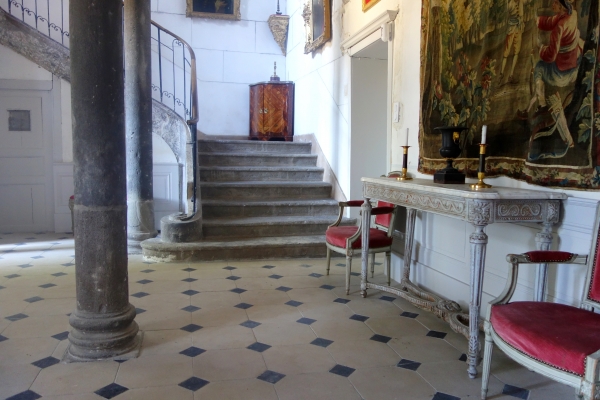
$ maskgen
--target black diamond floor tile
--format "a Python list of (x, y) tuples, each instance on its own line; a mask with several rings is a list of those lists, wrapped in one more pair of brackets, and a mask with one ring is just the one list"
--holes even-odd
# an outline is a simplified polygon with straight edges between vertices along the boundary
[(254, 306), (252, 304), (244, 303), (240, 303), (234, 306), (234, 307), (242, 309), (248, 309)]
[(63, 265), (61, 266), (69, 267), (75, 265), (74, 263), (65, 263), (60, 265)]
[(146, 269), (139, 272), (146, 273), (150, 273), (156, 271), (152, 269)]
[(21, 268), (28, 268), (34, 266), (31, 264), (20, 264), (22, 265), (17, 265)]
[(196, 306), (191, 305), (183, 308), (181, 310), (189, 312), (193, 312), (197, 311), (201, 309), (200, 307), (196, 307)]
[(329, 290), (335, 289), (335, 286), (324, 284), (325, 285), (321, 285), (320, 288), (324, 289)]
[(52, 336), (51, 337), (56, 339), (60, 341), (67, 339), (68, 337), (69, 332), (68, 331), (64, 331), (66, 332), (63, 332), (56, 334)]
[(184, 282), (186, 282), (190, 283), (198, 280), (199, 279), (191, 278), (186, 278), (181, 280)]
[(332, 301), (334, 302), (344, 304), (346, 304), (350, 302), (351, 300), (340, 298), (336, 298), (336, 299)]
[(333, 343), (333, 341), (326, 339), (322, 338), (318, 338), (309, 343), (320, 347), (326, 348)]
[(260, 325), (261, 325), (261, 323), (250, 320), (249, 320), (240, 324), (241, 326), (246, 327), (252, 329)]
[(385, 301), (392, 302), (397, 299), (395, 297), (387, 296), (382, 296), (378, 299)]
[(382, 343), (387, 343), (393, 338), (382, 335), (376, 334), (369, 339), (371, 340)]
[(155, 264), (155, 262), (145, 261), (143, 261), (143, 263), (148, 265)]
[(297, 322), (303, 324), (310, 325), (315, 322), (316, 322), (316, 320), (309, 318), (303, 317), (296, 321)]
[(288, 287), (282, 286), (279, 287), (274, 290), (282, 291), (283, 292), (287, 292), (293, 289)]
[(152, 280), (145, 279), (137, 281), (137, 283), (145, 285), (146, 284), (152, 283), (153, 282)]
[(2, 342), (6, 340), (7, 340), (9, 339), (1, 335), (0, 336), (0, 342)]
[(309, 276), (319, 278), (323, 276), (322, 274), (316, 273), (312, 273), (310, 274), (309, 275)]
[(145, 312), (146, 312), (146, 310), (141, 308), (137, 308), (136, 306), (135, 311), (136, 311), (136, 315), (139, 315)]
[(241, 279), (240, 277), (236, 276), (230, 276), (226, 278), (226, 279), (235, 281)]
[(187, 290), (183, 292), (182, 293), (182, 294), (192, 296), (197, 294), (201, 292), (194, 290)]
[(15, 314), (4, 318), (10, 321), (17, 321), (28, 317), (28, 316), (22, 313), (17, 313), (19, 314)]
[(44, 299), (38, 296), (36, 296), (23, 300), (29, 303), (33, 303), (44, 300)]
[(420, 314), (408, 312), (404, 312), (399, 315), (408, 318), (415, 318)]
[(345, 377), (349, 377), (356, 370), (353, 368), (349, 367), (338, 364), (337, 364), (328, 372)]
[(7, 400), (35, 400), (40, 398), (43, 396), (41, 396), (35, 392), (30, 390), (25, 391), (12, 396), (6, 399)]
[(303, 304), (303, 303), (298, 301), (292, 300), (289, 301), (283, 304), (289, 305), (295, 307), (297, 307)]
[(344, 267), (347, 265), (343, 263), (337, 263), (336, 266), (340, 267)]
[(312, 267), (312, 265), (306, 264), (301, 264), (300, 266), (304, 268), (308, 268)]
[(529, 396), (529, 390), (510, 385), (506, 384), (505, 384), (503, 388), (502, 393), (513, 397), (525, 400), (527, 400)]
[(39, 368), (43, 369), (59, 363), (61, 361), (53, 357), (47, 357), (31, 363), (31, 364)]
[(188, 267), (188, 268), (183, 269), (183, 271), (190, 272), (195, 271), (196, 269)]
[(137, 293), (130, 295), (137, 298), (142, 298), (148, 296), (149, 296), (149, 294), (145, 292), (137, 292)]
[(438, 392), (433, 396), (432, 400), (461, 400), (461, 398), (440, 392)]
[(12, 274), (5, 276), (5, 278), (10, 279), (16, 278), (21, 276), (22, 275), (15, 274)]
[(369, 317), (360, 315), (359, 314), (355, 314), (348, 318), (350, 319), (363, 322), (369, 319)]
[(111, 399), (129, 390), (129, 389), (125, 387), (115, 383), (112, 383), (94, 392), (95, 393), (100, 396), (106, 399)]
[(227, 266), (222, 269), (229, 270), (231, 270), (229, 271), (234, 270), (238, 268), (231, 266)]
[(48, 284), (39, 285), (40, 288), (48, 288), (56, 286), (57, 285), (50, 283), (46, 283)]
[(357, 272), (351, 272), (351, 274), (350, 272), (351, 276), (360, 276), (361, 274)]
[(180, 386), (191, 391), (196, 391), (200, 389), (210, 383), (210, 382), (207, 381), (197, 377), (192, 377), (178, 384)]
[(250, 345), (246, 348), (261, 353), (271, 348), (271, 346), (263, 343), (257, 342), (254, 343)]
[(258, 375), (257, 379), (273, 384), (275, 384), (285, 377), (286, 375), (273, 371), (267, 370), (259, 376)]
[(206, 350), (193, 346), (184, 350), (179, 353), (180, 354), (193, 358), (205, 352), (206, 352)]
[(247, 290), (240, 288), (236, 288), (229, 290), (234, 293), (240, 294), (246, 292)]
[(67, 275), (66, 273), (60, 272), (59, 273), (51, 274), (52, 276), (59, 277)]
[(265, 265), (261, 268), (270, 269), (275, 268), (275, 266), (271, 265)]
[(203, 327), (195, 324), (189, 324), (179, 329), (192, 333), (195, 332), (201, 329)]
[(427, 336), (436, 338), (440, 339), (444, 339), (447, 334), (448, 333), (443, 332), (430, 330), (426, 335)]
[(35, 256), (30, 258), (34, 259), (40, 259), (45, 257), (42, 256)]
[(464, 353), (459, 357), (459, 361), (461, 361), (466, 362), (467, 360), (467, 354), (464, 354)]
[(0, 290), (4, 289), (7, 287), (1, 286), (0, 285)]
[(283, 276), (275, 274), (271, 275), (270, 274), (269, 278), (274, 279), (281, 279)]
[(414, 361), (406, 359), (402, 359), (397, 363), (397, 367), (415, 371), (420, 367), (421, 363)]

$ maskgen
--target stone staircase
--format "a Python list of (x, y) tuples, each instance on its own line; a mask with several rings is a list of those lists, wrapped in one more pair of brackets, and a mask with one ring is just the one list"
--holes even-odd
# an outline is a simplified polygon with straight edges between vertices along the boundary
[[(222, 260), (324, 257), (326, 253), (324, 233), (328, 225), (336, 220), (338, 212), (337, 201), (331, 199), (331, 185), (323, 181), (323, 169), (316, 167), (317, 155), (311, 154), (311, 143), (277, 142), (266, 142), (242, 140), (199, 140), (198, 145), (198, 155), (200, 171), (200, 187), (203, 223), (203, 240), (190, 243), (165, 243), (157, 239), (146, 240), (142, 246), (145, 257), (150, 259), (189, 260)], [(344, 223), (353, 224), (355, 220), (345, 220)]]

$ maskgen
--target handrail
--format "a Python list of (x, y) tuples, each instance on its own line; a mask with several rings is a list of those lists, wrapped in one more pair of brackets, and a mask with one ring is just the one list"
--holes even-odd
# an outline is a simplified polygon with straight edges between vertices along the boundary
[[(41, 33), (64, 46), (69, 47), (65, 43), (65, 37), (69, 38), (69, 32), (62, 29), (63, 24), (64, 26), (65, 13), (63, 0), (60, 1), (60, 26), (51, 21), (51, 13), (50, 0), (47, 0), (38, 7), (38, 0), (33, 0), (33, 4), (28, 7), (24, 5), (24, 0), (7, 0), (8, 9), (7, 13), (36, 29)], [(60, 41), (52, 36), (52, 31), (56, 32), (60, 34)], [(26, 21), (26, 16), (33, 17), (33, 21), (29, 22)], [(38, 26), (38, 22), (42, 22), (46, 29), (42, 30), (42, 27)], [(13, 12), (12, 7), (16, 9), (20, 9), (20, 12)], [(45, 16), (42, 15), (45, 8)]]

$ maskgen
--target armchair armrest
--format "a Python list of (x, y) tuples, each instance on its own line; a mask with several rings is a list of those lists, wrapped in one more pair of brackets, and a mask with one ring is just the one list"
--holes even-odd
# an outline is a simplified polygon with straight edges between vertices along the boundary
[(338, 203), (339, 207), (339, 211), (338, 216), (335, 222), (328, 226), (329, 227), (333, 227), (337, 226), (341, 223), (343, 216), (344, 208), (347, 207), (361, 207), (364, 202), (364, 200), (351, 200), (347, 201), (342, 201)]
[[(376, 207), (371, 210), (371, 216), (375, 215), (388, 214), (393, 212), (394, 211), (394, 207), (384, 206), (380, 207)], [(347, 239), (347, 248), (351, 248), (351, 246), (360, 236), (362, 232), (362, 219), (359, 219), (358, 228), (355, 234), (353, 235)]]

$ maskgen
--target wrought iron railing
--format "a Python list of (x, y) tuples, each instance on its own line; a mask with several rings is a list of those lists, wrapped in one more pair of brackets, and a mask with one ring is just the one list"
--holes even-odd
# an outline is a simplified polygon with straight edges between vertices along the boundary
[(68, 3), (66, 4), (61, 0), (7, 0), (7, 12), (27, 24), (35, 28), (42, 33), (64, 46), (69, 47), (69, 32), (63, 29), (68, 25)]

